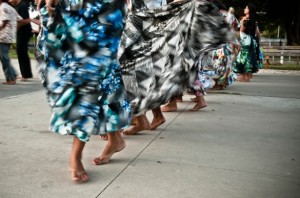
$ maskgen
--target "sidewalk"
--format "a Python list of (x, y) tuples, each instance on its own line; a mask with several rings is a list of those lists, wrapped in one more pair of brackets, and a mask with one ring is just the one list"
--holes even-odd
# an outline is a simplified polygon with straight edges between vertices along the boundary
[[(7, 198), (84, 198), (184, 198), (293, 198), (300, 197), (300, 74), (287, 72), (272, 72), (263, 70), (253, 77), (252, 82), (246, 83), (237, 82), (225, 90), (210, 92), (206, 97), (208, 107), (196, 112), (189, 112), (195, 103), (190, 102), (190, 96), (184, 95), (184, 103), (178, 103), (180, 109), (176, 112), (163, 113), (168, 121), (154, 131), (146, 131), (134, 136), (124, 136), (127, 146), (123, 151), (115, 154), (109, 164), (101, 166), (95, 166), (91, 164), (91, 160), (100, 154), (106, 142), (94, 135), (86, 145), (83, 160), (86, 170), (90, 177), (90, 182), (83, 184), (74, 184), (70, 179), (68, 171), (68, 161), (73, 137), (67, 136), (61, 136), (47, 131), (50, 112), (43, 89), (12, 96), (0, 98), (0, 157), (0, 198)], [(152, 120), (152, 114), (148, 112), (148, 119)], [(9, 88), (7, 92), (19, 93), (17, 89), (10, 92)], [(0, 92), (4, 89), (1, 83)]]
[[(25, 82), (21, 82), (20, 80), (17, 80), (17, 84), (13, 85), (4, 85), (1, 83), (5, 81), (5, 79), (4, 74), (2, 69), (0, 69), (0, 101), (1, 99), (1, 98), (12, 97), (18, 95), (20, 95), (29, 93), (43, 90), (37, 69), (37, 63), (33, 58), (31, 61), (32, 72), (33, 74), (33, 78)], [(15, 69), (20, 73), (19, 65), (17, 59), (12, 59), (11, 62)], [(0, 62), (0, 66), (2, 66), (1, 64)]]

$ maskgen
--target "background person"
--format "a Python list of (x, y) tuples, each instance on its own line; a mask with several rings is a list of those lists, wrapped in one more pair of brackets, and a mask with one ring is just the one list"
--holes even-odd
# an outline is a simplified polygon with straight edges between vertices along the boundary
[(15, 9), (23, 19), (23, 20), (19, 21), (18, 24), (16, 47), (16, 51), (18, 56), (18, 60), (21, 74), (22, 76), (21, 81), (25, 81), (29, 78), (33, 78), (33, 76), (31, 68), (31, 64), (29, 54), (28, 44), (33, 34), (32, 31), (30, 22), (31, 22), (29, 14), (29, 7), (24, 1), (20, 0), (9, 0), (9, 2)]
[(19, 15), (14, 9), (14, 8), (9, 5), (7, 0), (0, 0), (0, 58), (2, 65), (3, 71), (5, 75), (6, 80), (7, 81), (2, 84), (12, 85), (16, 84), (16, 78), (17, 74), (12, 65), (9, 56), (9, 50), (12, 43), (15, 43), (16, 39), (17, 23), (17, 21), (23, 20), (22, 19)]

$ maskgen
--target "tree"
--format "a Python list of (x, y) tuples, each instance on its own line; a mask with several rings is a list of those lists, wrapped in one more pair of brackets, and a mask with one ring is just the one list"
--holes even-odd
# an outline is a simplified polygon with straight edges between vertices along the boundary
[(277, 21), (278, 25), (279, 25), (285, 28), (287, 39), (288, 45), (300, 45), (300, 1), (298, 0), (291, 0), (284, 3), (280, 3), (276, 4), (272, 1), (268, 1), (268, 11), (266, 12), (269, 12), (268, 17), (270, 21)]
[(275, 1), (269, 0), (262, 1), (260, 0), (253, 0), (249, 1), (241, 0), (219, 0), (228, 7), (232, 6), (237, 10), (236, 15), (238, 18), (243, 15), (243, 10), (248, 1), (256, 5), (258, 14), (258, 18), (259, 26), (261, 30), (271, 30), (277, 31), (277, 28), (279, 25), (286, 34), (287, 40), (287, 45), (300, 45), (300, 0), (288, 0), (284, 2), (276, 3)]
[[(268, 32), (276, 32), (279, 25), (282, 31), (286, 34), (287, 40), (287, 45), (300, 45), (300, 0), (287, 0), (283, 2), (282, 1), (278, 3), (273, 0), (247, 0), (249, 1), (243, 0), (219, 0), (228, 8), (231, 6), (235, 8), (236, 12), (236, 15), (238, 19), (243, 15), (243, 11), (247, 3), (250, 2), (256, 5), (258, 14), (257, 19), (259, 23), (259, 27), (261, 31), (268, 30)], [(30, 2), (34, 3), (34, 0), (23, 0)]]

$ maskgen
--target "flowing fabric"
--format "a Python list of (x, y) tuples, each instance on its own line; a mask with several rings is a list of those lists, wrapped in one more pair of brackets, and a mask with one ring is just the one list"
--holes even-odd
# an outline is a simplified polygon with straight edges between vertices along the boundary
[[(244, 32), (240, 32), (240, 42), (241, 48), (236, 58), (233, 63), (233, 68), (234, 72), (241, 74), (252, 73), (256, 73), (261, 67), (262, 69), (262, 61), (263, 57), (261, 51), (259, 47), (259, 43), (258, 39), (256, 35), (255, 36), (248, 34)], [(257, 29), (257, 23), (254, 28)]]
[(237, 77), (235, 73), (233, 72), (232, 67), (232, 57), (233, 53), (234, 53), (230, 43), (221, 48), (216, 50), (211, 51), (201, 58), (201, 61), (199, 61), (199, 75), (205, 85), (205, 89), (212, 88), (213, 86), (220, 85), (226, 85), (224, 86), (230, 85), (235, 81)]
[(203, 52), (209, 50), (219, 48), (233, 38), (229, 27), (225, 21), (224, 17), (220, 15), (219, 10), (212, 4), (206, 1), (198, 0), (186, 0), (172, 3), (157, 9), (150, 10), (145, 7), (141, 1), (134, 1), (132, 11), (128, 13), (126, 24), (121, 40), (119, 52), (119, 58), (122, 70), (122, 75), (128, 95), (131, 101), (132, 109), (132, 113), (136, 115), (140, 114), (157, 107), (165, 103), (171, 98), (179, 94), (188, 86), (194, 86), (198, 71), (196, 63)]
[[(239, 43), (236, 36), (235, 40), (230, 43), (228, 43), (220, 48), (209, 52), (202, 56), (199, 62), (199, 78), (204, 85), (204, 89), (221, 86), (222, 88), (233, 83), (237, 77), (235, 73), (233, 72), (232, 67), (232, 60), (235, 55), (234, 47)], [(224, 17), (230, 27), (231, 27), (233, 31), (238, 22), (234, 15), (225, 11), (220, 12)]]
[(108, 132), (114, 132), (128, 126), (130, 122), (130, 103), (127, 99), (126, 93), (121, 76), (120, 67), (117, 57), (117, 52), (121, 35), (124, 27), (124, 1), (120, 0), (79, 0), (67, 1), (61, 0), (57, 6), (54, 13), (50, 18), (45, 7), (41, 9), (42, 20), (42, 31), (39, 36), (38, 46), (38, 50), (41, 55), (37, 58), (40, 64), (40, 72), (43, 86), (46, 88), (48, 101), (52, 111), (52, 116), (50, 122), (50, 130), (62, 134), (72, 134), (78, 137), (82, 141), (87, 142), (91, 134), (99, 135)]

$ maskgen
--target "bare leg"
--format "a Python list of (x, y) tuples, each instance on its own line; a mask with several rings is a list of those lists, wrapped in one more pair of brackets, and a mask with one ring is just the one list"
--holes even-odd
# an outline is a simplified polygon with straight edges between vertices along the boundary
[(85, 142), (80, 141), (78, 138), (74, 136), (73, 143), (70, 160), (70, 167), (71, 177), (73, 181), (80, 182), (84, 182), (88, 180), (88, 176), (84, 169), (84, 168), (81, 161), (82, 157), (82, 152), (85, 145)]
[(166, 121), (164, 117), (160, 108), (159, 106), (158, 108), (156, 108), (152, 109), (153, 117), (153, 119), (151, 125), (150, 130), (155, 130), (155, 129)]
[(149, 130), (150, 128), (150, 124), (146, 116), (146, 114), (142, 114), (144, 115), (137, 116), (133, 119), (135, 119), (135, 125), (134, 125), (128, 129), (124, 130), (123, 134), (126, 135), (134, 135), (141, 131), (145, 130)]
[(243, 74), (243, 78), (240, 80), (238, 81), (245, 82), (250, 82), (250, 76), (247, 72), (246, 74)]
[(248, 73), (246, 73), (244, 79), (245, 77), (245, 82), (250, 82), (250, 74)]
[(174, 98), (170, 100), (165, 106), (161, 107), (162, 112), (166, 112), (177, 111), (177, 105), (176, 98)]
[(250, 82), (250, 80), (252, 77), (252, 73), (247, 73), (246, 76), (247, 82)]
[(120, 132), (118, 131), (114, 132), (109, 132), (108, 135), (108, 141), (101, 155), (93, 160), (93, 164), (98, 165), (104, 164), (108, 163), (114, 153), (118, 152), (124, 149), (126, 145), (125, 146), (125, 142), (122, 137)]
[(131, 125), (136, 125), (138, 121), (136, 118), (136, 116), (134, 116), (131, 121)]
[(244, 77), (245, 75), (244, 74), (240, 74), (237, 80), (238, 81), (244, 82), (242, 81), (244, 81)]
[(203, 95), (201, 96), (196, 96), (197, 102), (196, 100), (196, 105), (189, 111), (196, 111), (203, 108), (207, 107), (207, 104), (205, 100)]

